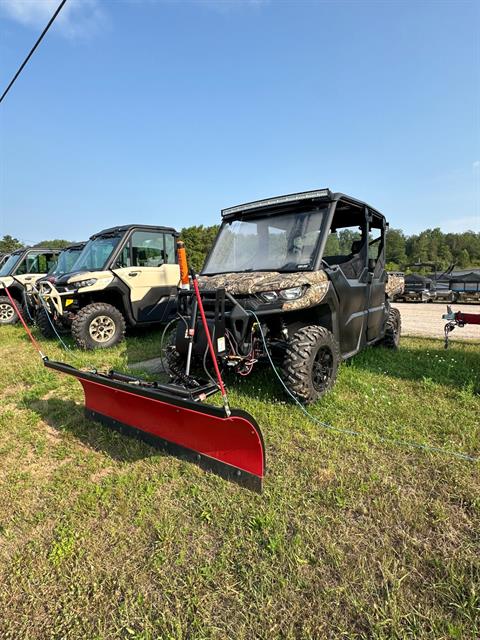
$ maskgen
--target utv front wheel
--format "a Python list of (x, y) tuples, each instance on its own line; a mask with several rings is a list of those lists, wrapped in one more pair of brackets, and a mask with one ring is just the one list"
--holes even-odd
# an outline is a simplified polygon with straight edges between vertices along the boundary
[(332, 333), (323, 327), (312, 325), (300, 329), (289, 338), (284, 360), (283, 371), (284, 382), (289, 390), (301, 403), (308, 404), (315, 402), (333, 387), (336, 379), (340, 358), (338, 345)]
[[(0, 325), (11, 325), (15, 324), (19, 321), (19, 317), (14, 307), (7, 296), (0, 296)], [(20, 311), (20, 303), (16, 302), (17, 307), (18, 307)]]
[(38, 310), (35, 316), (35, 322), (43, 337), (49, 339), (53, 339), (61, 335), (65, 335), (67, 332), (66, 328), (62, 325), (61, 325), (52, 318), (44, 308)]
[(71, 329), (74, 340), (79, 347), (86, 350), (91, 350), (101, 348), (108, 348), (117, 345), (124, 339), (125, 333), (125, 321), (121, 312), (113, 306), (105, 303), (92, 303), (81, 309), (73, 320)]

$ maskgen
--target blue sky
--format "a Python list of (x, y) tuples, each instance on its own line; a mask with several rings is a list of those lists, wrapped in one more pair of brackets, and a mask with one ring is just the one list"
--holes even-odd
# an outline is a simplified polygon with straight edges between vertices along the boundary
[[(386, 214), (392, 225), (410, 233), (440, 225), (445, 231), (480, 230), (480, 2), (327, 2), (237, 1), (71, 0), (0, 108), (1, 181), (0, 188), (0, 235), (9, 233), (29, 242), (50, 238), (82, 239), (103, 228), (128, 221), (180, 226), (217, 223), (220, 208), (258, 198), (327, 186), (368, 201)], [(0, 0), (0, 84), (5, 86), (57, 5), (57, 0)]]

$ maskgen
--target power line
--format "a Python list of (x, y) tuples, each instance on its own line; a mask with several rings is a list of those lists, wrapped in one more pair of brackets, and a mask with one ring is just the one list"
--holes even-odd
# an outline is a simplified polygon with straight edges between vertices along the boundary
[(62, 0), (60, 4), (53, 15), (43, 31), (37, 40), (35, 44), (19, 68), (0, 98), (0, 104), (7, 94), (30, 59), (38, 46), (49, 29), (64, 6), (67, 0)]

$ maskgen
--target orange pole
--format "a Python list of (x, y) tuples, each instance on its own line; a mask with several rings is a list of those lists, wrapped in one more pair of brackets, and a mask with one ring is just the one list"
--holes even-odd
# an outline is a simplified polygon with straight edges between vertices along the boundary
[(177, 252), (179, 265), (180, 269), (181, 283), (181, 288), (185, 289), (189, 289), (189, 277), (188, 264), (186, 254), (185, 246), (183, 241), (178, 241), (177, 246)]

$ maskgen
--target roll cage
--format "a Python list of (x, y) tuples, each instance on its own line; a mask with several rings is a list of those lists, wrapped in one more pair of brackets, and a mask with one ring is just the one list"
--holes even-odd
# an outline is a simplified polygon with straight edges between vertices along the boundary
[[(342, 264), (334, 261), (326, 262), (325, 253), (329, 232), (343, 228), (357, 226), (361, 228), (362, 238), (362, 243), (357, 254), (363, 262), (365, 269), (376, 270), (378, 260), (373, 264), (369, 264), (371, 247), (378, 243), (378, 258), (384, 255), (385, 239), (385, 234), (388, 227), (385, 216), (368, 204), (339, 192), (332, 193), (328, 188), (314, 191), (299, 193), (256, 201), (239, 205), (222, 210), (222, 225), (237, 220), (247, 220), (257, 218), (261, 216), (272, 217), (287, 213), (298, 213), (310, 211), (316, 207), (327, 207), (327, 212), (322, 220), (319, 236), (312, 257), (311, 263), (307, 266), (301, 265), (303, 271), (314, 271), (324, 268), (328, 269), (334, 264)], [(204, 271), (214, 251), (219, 235), (218, 235), (205, 261), (202, 275), (213, 275)], [(374, 229), (381, 232), (379, 237), (371, 241), (370, 234)], [(382, 268), (386, 262), (382, 260)]]

